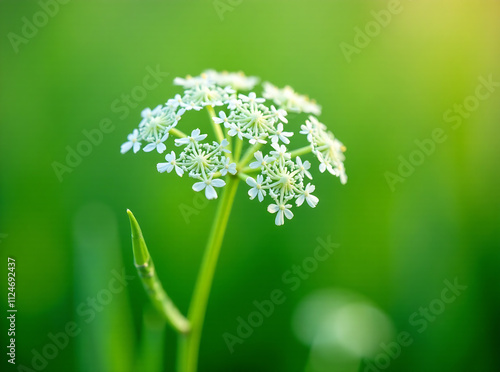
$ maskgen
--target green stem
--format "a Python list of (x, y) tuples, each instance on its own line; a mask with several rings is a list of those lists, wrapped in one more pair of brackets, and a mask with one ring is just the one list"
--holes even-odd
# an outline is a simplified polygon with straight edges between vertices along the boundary
[(215, 123), (213, 119), (213, 117), (217, 117), (215, 111), (213, 107), (209, 105), (206, 106), (209, 116), (210, 120), (218, 141), (220, 142), (224, 139), (224, 135), (222, 129), (220, 125)]
[(237, 169), (241, 169), (246, 166), (249, 162), (254, 156), (255, 152), (259, 150), (263, 145), (262, 143), (257, 142), (256, 144), (249, 148), (248, 149), (245, 153), (242, 158), (239, 162), (237, 166)]
[(241, 154), (243, 146), (243, 140), (242, 140), (237, 137), (235, 137), (236, 142), (235, 149), (234, 157), (234, 161), (238, 162), (241, 156)]
[(292, 159), (296, 157), (297, 156), (304, 155), (308, 153), (312, 152), (312, 148), (310, 145), (291, 151), (291, 157)]
[(247, 166), (247, 167), (244, 168), (239, 172), (246, 173), (260, 172), (262, 170), (259, 168), (251, 168)]
[(169, 131), (169, 133), (180, 138), (184, 138), (188, 136), (187, 135), (181, 131), (175, 128), (171, 128)]
[(191, 327), (191, 331), (187, 334), (180, 337), (178, 356), (178, 372), (196, 372), (197, 368), (199, 349), (206, 308), (219, 254), (234, 199), (239, 181), (234, 175), (226, 178), (226, 185), (216, 213), (198, 277), (188, 315)]
[(237, 174), (237, 175), (242, 181), (246, 182), (246, 180), (249, 176), (249, 175), (240, 171)]

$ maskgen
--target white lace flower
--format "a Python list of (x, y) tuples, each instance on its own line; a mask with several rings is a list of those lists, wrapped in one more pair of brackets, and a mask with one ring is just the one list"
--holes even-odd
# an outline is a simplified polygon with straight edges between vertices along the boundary
[(249, 196), (252, 201), (257, 195), (258, 197), (259, 202), (262, 202), (266, 193), (266, 192), (262, 187), (263, 180), (263, 176), (259, 174), (256, 181), (253, 177), (247, 177), (246, 182), (249, 186), (253, 187), (248, 191)]
[(276, 109), (274, 105), (271, 105), (271, 113), (275, 115), (278, 119), (284, 123), (288, 123), (288, 120), (286, 119), (287, 113), (287, 111), (283, 109)]
[(127, 152), (132, 148), (133, 148), (133, 152), (136, 153), (140, 150), (141, 146), (141, 143), (137, 141), (139, 141), (139, 131), (135, 128), (132, 133), (127, 136), (128, 141), (122, 144), (121, 147), (121, 153), (123, 154)]
[(185, 91), (182, 100), (186, 105), (186, 109), (192, 108), (196, 110), (200, 109), (205, 106), (209, 105), (214, 106), (222, 106), (223, 102), (227, 101), (230, 97), (230, 90), (225, 89), (220, 87), (216, 85), (208, 84), (197, 84), (190, 88)]
[(283, 124), (279, 123), (277, 127), (276, 132), (271, 137), (272, 143), (276, 143), (281, 140), (283, 143), (288, 144), (290, 143), (290, 140), (287, 138), (293, 136), (293, 132), (284, 132)]
[(301, 129), (300, 134), (303, 134), (307, 136), (307, 140), (310, 142), (314, 141), (313, 140), (314, 132), (314, 128), (311, 122), (310, 121), (306, 121), (306, 124), (301, 125)]
[(203, 109), (203, 107), (199, 105), (198, 105), (194, 102), (189, 102), (184, 105), (185, 109), (189, 111), (192, 110), (199, 111)]
[(311, 193), (315, 191), (315, 186), (310, 184), (308, 184), (305, 188), (304, 190), (297, 199), (296, 202), (297, 206), (298, 206), (302, 205), (305, 200), (309, 206), (313, 208), (315, 208), (319, 200), (316, 196), (312, 195)]
[(309, 97), (296, 93), (289, 85), (281, 89), (268, 82), (262, 84), (264, 88), (263, 96), (268, 99), (273, 100), (279, 107), (289, 111), (300, 113), (303, 112), (317, 115), (321, 115), (321, 107), (313, 100), (309, 99)]
[(164, 152), (166, 149), (166, 145), (163, 143), (168, 139), (169, 133), (167, 132), (162, 138), (158, 139), (151, 143), (150, 143), (144, 147), (143, 151), (148, 152), (152, 151), (156, 149), (160, 154)]
[(229, 128), (231, 124), (230, 123), (226, 114), (224, 111), (220, 111), (219, 113), (219, 117), (213, 117), (212, 120), (217, 124), (225, 124), (223, 125), (227, 128)]
[(293, 212), (290, 210), (292, 206), (291, 204), (278, 203), (280, 204), (270, 204), (268, 207), (268, 212), (273, 213), (277, 213), (275, 220), (275, 224), (279, 226), (284, 224), (284, 216), (288, 219), (292, 219), (294, 215), (293, 216)]
[(250, 92), (248, 96), (241, 94), (238, 95), (238, 96), (242, 101), (243, 102), (254, 103), (252, 104), (259, 103), (264, 103), (266, 99), (262, 98), (257, 98), (256, 93), (254, 92)]
[(289, 160), (291, 159), (291, 155), (287, 152), (287, 149), (285, 145), (280, 145), (276, 143), (273, 143), (272, 146), (275, 149), (269, 153), (275, 158), (278, 159)]
[(310, 174), (309, 170), (311, 167), (311, 165), (309, 161), (302, 162), (301, 158), (298, 155), (296, 158), (296, 163), (299, 170), (299, 172), (301, 175), (302, 176), (306, 176), (310, 179), (312, 179), (312, 175)]
[(222, 168), (220, 171), (221, 175), (224, 176), (228, 173), (235, 175), (237, 171), (236, 164), (237, 163), (233, 163), (232, 164), (230, 159), (226, 157), (222, 162)]
[(253, 145), (257, 144), (257, 143), (261, 144), (265, 144), (268, 142), (264, 139), (268, 136), (264, 134), (251, 136), (248, 133), (243, 136), (248, 139), (249, 139), (249, 143)]
[[(228, 121), (239, 129), (238, 132), (243, 132), (242, 136), (248, 138), (251, 144), (259, 143), (263, 144), (267, 143), (266, 138), (272, 135), (277, 135), (278, 127), (282, 118), (284, 118), (286, 113), (284, 110), (272, 110), (263, 103), (264, 99), (258, 98), (253, 91), (247, 96), (240, 94), (240, 100), (229, 100), (228, 107), (231, 111), (228, 117)], [(232, 133), (236, 133), (234, 127)]]
[(248, 77), (242, 72), (231, 73), (226, 71), (220, 73), (213, 70), (206, 70), (205, 73), (208, 79), (220, 86), (229, 86), (236, 90), (252, 90), (259, 81), (258, 77), (248, 76)]
[(176, 159), (176, 155), (174, 151), (171, 151), (171, 153), (166, 155), (165, 157), (166, 163), (158, 163), (157, 166), (157, 170), (161, 173), (165, 172), (166, 170), (169, 174), (174, 168), (178, 176), (182, 177), (184, 170), (180, 167), (177, 164)]
[(185, 110), (180, 110), (177, 112), (167, 107), (158, 106), (158, 107), (151, 111), (146, 112), (143, 116), (143, 119), (139, 125), (139, 130), (140, 138), (148, 142), (156, 142), (159, 140), (173, 128), (177, 125)]
[(203, 190), (204, 188), (205, 190), (205, 195), (210, 201), (210, 199), (214, 199), (218, 197), (217, 193), (214, 188), (214, 187), (218, 187), (219, 188), (225, 186), (225, 182), (224, 181), (220, 179), (216, 179), (212, 180), (212, 178), (199, 182), (198, 182), (193, 185), (193, 190), (198, 192)]
[(230, 98), (230, 99), (226, 101), (229, 110), (239, 110), (243, 103), (240, 99), (232, 98)]
[(230, 124), (228, 128), (229, 128), (228, 135), (232, 137), (237, 136), (240, 140), (244, 140), (242, 139), (247, 137), (246, 136), (242, 131), (240, 127), (233, 124)]
[(303, 130), (299, 133), (307, 135), (307, 138), (312, 147), (312, 151), (316, 156), (320, 162), (319, 169), (322, 173), (327, 170), (332, 174), (340, 178), (342, 185), (348, 181), (343, 162), (345, 159), (344, 153), (346, 150), (345, 146), (338, 140), (334, 136), (323, 123), (319, 122), (317, 118), (313, 116), (310, 116), (305, 125), (302, 125)]
[(210, 82), (207, 75), (205, 74), (201, 74), (200, 76), (194, 77), (193, 77), (189, 75), (184, 78), (176, 77), (174, 80), (174, 84), (177, 85), (181, 86), (186, 89), (192, 88), (193, 87), (197, 85), (207, 84), (210, 83)]
[[(263, 92), (260, 97), (257, 93), (259, 88), (254, 89), (259, 81), (256, 77), (246, 76), (240, 72), (220, 72), (208, 70), (198, 76), (174, 79), (174, 84), (182, 87), (183, 91), (153, 109), (147, 108), (141, 112), (141, 120), (137, 129), (127, 136), (127, 141), (120, 146), (122, 154), (132, 149), (135, 154), (142, 148), (147, 152), (164, 152), (169, 146), (167, 141), (173, 141), (176, 150), (165, 155), (165, 162), (157, 163), (157, 170), (161, 173), (175, 173), (179, 176), (186, 175), (194, 180), (192, 187), (197, 192), (203, 191), (208, 200), (218, 198), (216, 189), (224, 187), (227, 181), (237, 177), (246, 181), (249, 187), (248, 194), (250, 199), (269, 200), (266, 204), (269, 212), (276, 214), (275, 221), (276, 225), (283, 225), (285, 220), (293, 217), (292, 207), (299, 207), (306, 203), (313, 208), (318, 204), (318, 199), (314, 194), (315, 186), (304, 181), (312, 179), (310, 159), (316, 159), (321, 173), (328, 172), (340, 178), (341, 184), (348, 182), (344, 162), (345, 146), (313, 115), (319, 115), (322, 109), (315, 101), (297, 93), (289, 85), (281, 89), (269, 83), (262, 84)], [(186, 113), (193, 115), (203, 109), (208, 111), (216, 142), (211, 140), (198, 128), (183, 129), (181, 120)], [(288, 117), (288, 112), (313, 114), (303, 123), (297, 122), (296, 115), (292, 118)], [(296, 146), (296, 130), (306, 137), (309, 145), (305, 147)], [(305, 157), (311, 152), (309, 160)]]
[(254, 156), (256, 160), (255, 162), (250, 163), (249, 167), (254, 169), (256, 168), (265, 167), (268, 163), (273, 162), (277, 159), (267, 156), (269, 155), (263, 156), (263, 155), (261, 151), (257, 151), (254, 155)]
[[(303, 177), (304, 172), (290, 159), (290, 154), (286, 152), (286, 147), (283, 145), (272, 144), (275, 150), (271, 152), (272, 157), (264, 157), (260, 151), (255, 154), (256, 162), (251, 163), (251, 168), (260, 168), (261, 172), (257, 177), (257, 181), (250, 177), (245, 181), (254, 189), (258, 183), (258, 190), (262, 190), (265, 197), (265, 191), (269, 191), (269, 195), (273, 199), (275, 203), (270, 205), (267, 210), (273, 213), (277, 213), (275, 223), (281, 226), (284, 222), (284, 217), (290, 219), (294, 216), (291, 211), (292, 205), (286, 202), (292, 199), (296, 199), (303, 195), (311, 192), (311, 189), (307, 190), (304, 188)], [(257, 194), (255, 190), (249, 193), (252, 200)]]
[(175, 143), (177, 146), (186, 145), (204, 140), (207, 136), (207, 134), (201, 134), (201, 133), (200, 129), (196, 129), (194, 130), (193, 130), (190, 136), (183, 138), (177, 139), (176, 138)]
[(166, 106), (171, 109), (174, 110), (185, 105), (180, 94), (177, 94), (173, 97), (175, 98), (170, 99), (166, 102)]

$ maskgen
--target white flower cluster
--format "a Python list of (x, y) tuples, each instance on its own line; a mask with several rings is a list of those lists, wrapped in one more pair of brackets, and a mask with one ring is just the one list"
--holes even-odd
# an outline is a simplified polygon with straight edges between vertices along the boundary
[[(155, 150), (160, 154), (167, 150), (167, 140), (172, 136), (179, 137), (174, 140), (175, 146), (183, 149), (178, 154), (172, 148), (165, 157), (165, 162), (157, 164), (157, 170), (162, 173), (175, 171), (180, 178), (185, 174), (196, 180), (192, 188), (198, 192), (204, 190), (207, 199), (218, 198), (216, 188), (224, 187), (227, 183), (220, 177), (239, 177), (251, 187), (248, 193), (251, 200), (256, 198), (261, 202), (267, 197), (273, 200), (266, 209), (271, 213), (276, 213), (275, 224), (280, 225), (293, 217), (292, 200), (298, 207), (305, 203), (314, 209), (319, 199), (312, 194), (316, 187), (308, 181), (312, 179), (310, 171), (312, 164), (307, 160), (303, 161), (300, 156), (312, 153), (319, 161), (319, 172), (327, 170), (346, 184), (347, 178), (343, 162), (345, 148), (316, 117), (321, 114), (321, 108), (315, 101), (297, 93), (290, 87), (280, 89), (269, 83), (262, 84), (262, 98), (254, 90), (260, 79), (242, 74), (207, 70), (199, 76), (174, 79), (174, 84), (182, 87), (185, 91), (170, 99), (164, 105), (142, 111), (142, 121), (121, 147), (122, 154), (132, 149), (136, 154), (145, 142), (143, 150), (147, 152)], [(211, 122), (217, 141), (206, 141), (208, 136), (195, 127), (188, 135), (176, 128), (182, 117), (191, 111), (201, 111), (205, 107), (212, 118)], [(303, 117), (300, 133), (306, 136), (309, 145), (292, 151), (287, 150), (294, 133), (286, 130), (290, 125), (286, 117), (288, 112), (310, 114), (309, 118)], [(245, 153), (240, 155), (247, 142)], [(217, 114), (214, 107), (221, 107)]]
[(274, 204), (270, 204), (267, 209), (271, 213), (276, 213), (275, 221), (276, 225), (283, 225), (285, 218), (289, 219), (293, 218), (292, 205), (287, 202), (295, 198), (296, 205), (300, 206), (306, 201), (309, 206), (315, 208), (319, 200), (317, 197), (311, 194), (315, 190), (315, 186), (309, 183), (304, 187), (304, 178), (313, 179), (308, 169), (312, 166), (308, 161), (302, 162), (299, 156), (296, 157), (295, 162), (291, 160), (291, 155), (287, 150), (285, 146), (272, 143), (273, 151), (268, 155), (263, 156), (262, 151), (257, 151), (254, 156), (256, 161), (250, 164), (250, 168), (258, 169), (262, 172), (255, 178), (249, 177), (245, 180), (251, 188), (248, 192), (251, 200), (257, 197), (261, 203), (267, 194), (274, 200)]
[(306, 124), (301, 126), (301, 130), (300, 133), (306, 135), (308, 140), (311, 145), (312, 151), (316, 156), (320, 162), (319, 170), (323, 173), (326, 169), (332, 174), (339, 177), (343, 185), (347, 182), (347, 177), (344, 165), (345, 155), (343, 154), (346, 150), (345, 146), (328, 131), (326, 125), (319, 122), (317, 118), (313, 116), (309, 116), (309, 120), (306, 120)]
[(280, 141), (287, 144), (290, 142), (288, 138), (294, 134), (290, 132), (284, 132), (283, 124), (288, 122), (286, 118), (287, 112), (281, 109), (276, 109), (273, 105), (269, 108), (263, 104), (266, 100), (263, 98), (258, 98), (253, 91), (247, 96), (239, 93), (239, 99), (234, 98), (228, 101), (228, 108), (232, 111), (228, 117), (224, 111), (220, 111), (219, 117), (212, 119), (218, 124), (223, 124), (228, 130), (229, 136), (237, 136), (240, 140), (244, 138), (248, 139), (251, 144), (259, 143), (263, 144), (267, 143), (266, 138), (270, 136), (273, 143)]
[(285, 86), (282, 90), (268, 82), (263, 82), (263, 97), (274, 101), (279, 107), (288, 111), (298, 113), (302, 112), (317, 115), (321, 115), (321, 107), (313, 100), (306, 96), (298, 94), (289, 86)]
[(221, 187), (225, 186), (225, 182), (220, 179), (212, 179), (216, 176), (224, 176), (228, 173), (232, 174), (236, 174), (236, 163), (230, 163), (230, 159), (222, 154), (230, 151), (224, 148), (229, 144), (225, 138), (220, 144), (216, 142), (211, 143), (199, 143), (208, 137), (206, 134), (201, 134), (200, 129), (194, 129), (190, 136), (174, 140), (177, 146), (186, 146), (177, 159), (174, 150), (165, 156), (166, 163), (161, 163), (157, 164), (157, 170), (161, 173), (166, 171), (169, 173), (174, 169), (178, 176), (182, 177), (184, 172), (188, 172), (189, 177), (200, 180), (193, 185), (193, 190), (198, 191), (205, 190), (206, 199), (214, 199), (218, 197), (214, 187)]

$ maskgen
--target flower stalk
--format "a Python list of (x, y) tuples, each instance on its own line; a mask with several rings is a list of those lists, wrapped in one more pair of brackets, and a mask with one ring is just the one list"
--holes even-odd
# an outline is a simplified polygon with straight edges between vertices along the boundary
[[(196, 192), (203, 192), (208, 200), (220, 198), (204, 254), (187, 317), (183, 316), (170, 299), (160, 283), (139, 226), (132, 213), (128, 211), (131, 225), (135, 264), (145, 288), (153, 304), (173, 328), (180, 333), (177, 364), (179, 372), (196, 372), (203, 325), (209, 297), (218, 259), (238, 185), (242, 181), (251, 188), (246, 191), (251, 200), (266, 201), (268, 213), (275, 214), (275, 224), (280, 226), (294, 217), (291, 207), (305, 205), (315, 208), (319, 200), (314, 194), (316, 188), (312, 183), (311, 162), (300, 157), (310, 153), (318, 162), (319, 171), (329, 173), (340, 178), (342, 185), (348, 181), (344, 165), (346, 147), (317, 118), (321, 113), (321, 106), (308, 97), (297, 93), (290, 87), (279, 88), (268, 82), (261, 83), (262, 91), (260, 96), (254, 90), (260, 79), (239, 73), (217, 72), (209, 69), (198, 77), (175, 78), (174, 84), (183, 87), (183, 93), (179, 94), (153, 109), (147, 108), (141, 112), (142, 120), (121, 146), (121, 153), (140, 151), (164, 153), (165, 162), (157, 163), (156, 167), (159, 173), (173, 173), (180, 177), (186, 176), (194, 180), (191, 188)], [(207, 140), (208, 135), (195, 128), (186, 133), (176, 128), (184, 115), (191, 115), (205, 108), (207, 112), (217, 141)], [(288, 124), (287, 113), (309, 114), (308, 119)], [(290, 151), (298, 136), (304, 136), (310, 145)], [(296, 126), (297, 137), (292, 130)]]
[(220, 251), (229, 218), (239, 182), (239, 178), (234, 176), (228, 176), (226, 179), (226, 185), (215, 216), (198, 277), (196, 283), (192, 300), (188, 314), (188, 318), (191, 325), (191, 331), (187, 334), (181, 335), (179, 344), (178, 357), (178, 372), (195, 372), (197, 368), (199, 348), (207, 304)]

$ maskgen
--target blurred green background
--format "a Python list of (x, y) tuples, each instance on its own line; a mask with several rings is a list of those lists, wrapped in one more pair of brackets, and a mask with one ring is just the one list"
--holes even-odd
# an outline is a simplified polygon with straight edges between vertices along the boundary
[[(323, 105), (322, 119), (347, 146), (347, 186), (327, 174), (314, 173), (320, 203), (315, 210), (306, 207), (295, 210), (296, 217), (278, 229), (263, 204), (248, 200), (246, 184), (240, 186), (217, 270), (202, 341), (199, 371), (376, 371), (498, 371), (500, 367), (500, 276), (498, 143), (500, 111), (500, 89), (493, 91), (455, 130), (442, 116), (476, 92), (480, 76), (500, 82), (500, 4), (496, 1), (401, 1), (401, 9), (348, 63), (339, 45), (344, 42), (353, 45), (357, 27), (363, 28), (389, 3), (385, 1), (194, 1), (70, 1), (62, 5), (36, 33), (13, 48), (11, 32), (22, 37), (23, 25), (43, 8), (38, 1), (1, 0), (0, 5), (0, 89), (1, 125), (0, 244), (2, 276), (7, 282), (7, 255), (17, 259), (17, 367), (10, 366), (3, 355), (1, 370), (16, 370), (21, 364), (38, 371), (121, 371), (174, 370), (176, 337), (169, 329), (163, 338), (153, 324), (145, 334), (142, 317), (146, 297), (138, 278), (131, 279), (102, 307), (92, 309), (87, 301), (109, 286), (110, 280), (123, 271), (135, 277), (126, 209), (130, 208), (139, 220), (164, 285), (182, 311), (186, 311), (217, 202), (200, 205), (189, 180), (157, 173), (154, 166), (164, 158), (157, 153), (119, 154), (119, 146), (138, 123), (143, 107), (155, 107), (180, 91), (172, 83), (173, 77), (199, 73), (208, 68), (245, 72), (281, 86), (288, 84)], [(296, 310), (319, 291), (329, 294), (315, 306), (335, 317), (341, 289), (374, 311), (348, 311), (339, 325), (348, 330), (331, 340), (307, 345), (294, 330), (294, 319), (307, 327), (311, 314), (299, 319)], [(255, 308), (252, 302), (266, 300), (274, 289), (283, 289), (288, 299), (231, 354), (222, 337), (225, 331), (236, 335), (237, 317), (246, 318)], [(312, 255), (318, 239), (330, 237), (340, 247), (292, 292), (282, 280), (283, 273)], [(400, 162), (418, 148), (414, 141), (428, 139), (435, 128), (443, 128), (448, 138), (391, 191), (385, 172), (397, 173)], [(85, 137), (82, 131), (95, 129), (103, 119), (111, 120), (113, 130), (59, 181), (52, 162), (65, 162), (68, 146), (74, 149)], [(159, 86), (137, 100), (123, 104), (122, 97), (141, 85), (149, 67), (168, 73)], [(32, 364), (34, 356), (73, 321), (80, 332), (59, 350), (45, 350), (53, 359)], [(385, 334), (387, 344), (405, 330), (414, 342), (385, 364), (377, 333)], [(447, 280), (456, 280), (468, 288), (441, 312), (438, 300)], [(422, 332), (408, 319), (433, 301), (439, 313)], [(187, 124), (209, 129), (205, 114)], [(196, 213), (184, 219), (180, 207), (195, 207)], [(7, 322), (4, 317), (1, 345), (7, 345)], [(6, 309), (6, 284), (0, 292)]]

